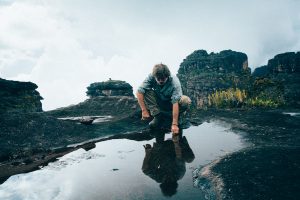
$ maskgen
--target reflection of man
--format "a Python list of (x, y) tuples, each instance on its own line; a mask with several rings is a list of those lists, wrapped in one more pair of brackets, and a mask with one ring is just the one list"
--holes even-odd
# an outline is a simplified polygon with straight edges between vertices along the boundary
[(186, 96), (182, 95), (181, 85), (178, 78), (175, 76), (171, 76), (170, 71), (166, 65), (162, 64), (158, 64), (153, 67), (152, 74), (149, 75), (138, 89), (137, 95), (138, 101), (142, 111), (142, 119), (145, 120), (150, 118), (150, 114), (155, 118), (148, 124), (152, 128), (156, 128), (160, 126), (164, 118), (163, 113), (167, 113), (172, 112), (172, 123), (171, 130), (173, 134), (179, 134), (179, 115), (185, 111), (189, 106), (191, 102), (190, 98)]
[(160, 186), (162, 193), (166, 196), (171, 196), (175, 194), (177, 190), (178, 185), (177, 181), (183, 177), (186, 171), (185, 163), (188, 162), (189, 163), (193, 161), (195, 157), (193, 152), (190, 147), (186, 139), (186, 137), (182, 137), (182, 130), (179, 135), (173, 135), (173, 140), (164, 140), (164, 133), (158, 133), (156, 137), (156, 142), (153, 143), (153, 147), (149, 144), (145, 144), (145, 157), (143, 163), (142, 169), (144, 173), (156, 181), (156, 182), (161, 183)]

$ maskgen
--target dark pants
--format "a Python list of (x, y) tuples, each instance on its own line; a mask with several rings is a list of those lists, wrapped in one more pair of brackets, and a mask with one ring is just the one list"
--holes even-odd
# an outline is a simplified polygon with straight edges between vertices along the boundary
[[(170, 117), (172, 120), (172, 112), (173, 106), (170, 99), (170, 101), (164, 101), (157, 97), (156, 93), (152, 90), (146, 90), (145, 94), (144, 95), (144, 100), (147, 108), (150, 112), (152, 116), (155, 116), (161, 113), (167, 117)], [(182, 117), (187, 113), (185, 112), (189, 109), (191, 102), (190, 98), (184, 95), (183, 95), (180, 100), (179, 103), (179, 117), (178, 121), (180, 125), (182, 120)]]

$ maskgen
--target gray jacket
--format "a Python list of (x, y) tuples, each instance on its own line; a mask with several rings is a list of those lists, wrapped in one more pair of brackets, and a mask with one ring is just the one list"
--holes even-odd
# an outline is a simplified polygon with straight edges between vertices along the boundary
[(152, 88), (157, 95), (158, 99), (159, 98), (163, 101), (171, 101), (172, 104), (177, 103), (180, 99), (182, 95), (182, 90), (181, 85), (179, 79), (175, 76), (170, 76), (167, 81), (162, 87), (158, 84), (157, 83), (153, 75), (151, 74), (149, 74), (147, 78), (146, 78), (138, 89), (138, 93), (139, 92), (144, 94), (146, 90), (151, 90)]

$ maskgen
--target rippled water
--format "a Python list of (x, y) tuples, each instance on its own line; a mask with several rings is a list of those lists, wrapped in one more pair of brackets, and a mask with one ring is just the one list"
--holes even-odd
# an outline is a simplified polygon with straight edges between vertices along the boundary
[[(173, 143), (171, 134), (166, 134), (164, 140), (154, 139), (147, 141), (138, 141), (123, 139), (111, 140), (97, 143), (95, 148), (88, 151), (81, 149), (66, 155), (58, 160), (39, 170), (29, 173), (16, 175), (11, 177), (0, 186), (0, 199), (41, 199), (45, 200), (50, 199), (68, 199), (72, 200), (81, 199), (168, 199), (199, 199), (205, 199), (205, 193), (199, 187), (194, 187), (193, 178), (193, 172), (201, 167), (226, 154), (239, 149), (243, 146), (240, 136), (230, 131), (230, 126), (218, 122), (204, 123), (202, 125), (184, 130), (183, 137), (179, 143)], [(147, 150), (147, 157), (144, 145), (149, 144), (152, 148)]]

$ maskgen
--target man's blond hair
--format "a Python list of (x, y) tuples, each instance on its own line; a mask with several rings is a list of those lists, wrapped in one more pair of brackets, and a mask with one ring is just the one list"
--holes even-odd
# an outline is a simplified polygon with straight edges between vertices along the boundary
[(167, 65), (160, 63), (162, 64), (156, 64), (153, 68), (152, 75), (156, 78), (166, 78), (170, 76), (171, 74), (169, 68), (168, 69)]

